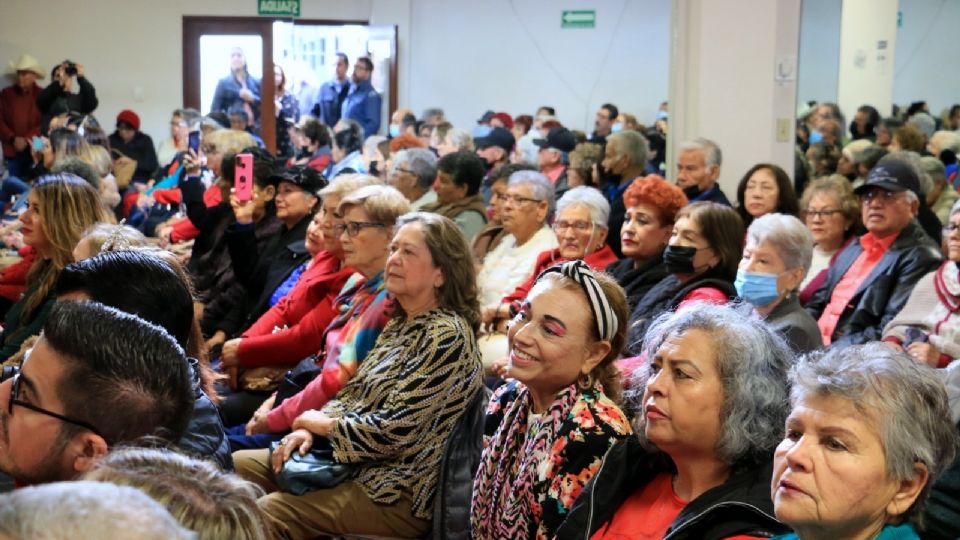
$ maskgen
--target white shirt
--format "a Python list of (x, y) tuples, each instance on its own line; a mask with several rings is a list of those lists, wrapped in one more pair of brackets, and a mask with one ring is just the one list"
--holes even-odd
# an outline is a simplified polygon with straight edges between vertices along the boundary
[(485, 258), (477, 279), (480, 290), (481, 307), (498, 304), (504, 297), (511, 293), (529, 277), (534, 270), (537, 257), (541, 252), (554, 249), (558, 244), (555, 233), (548, 227), (544, 226), (522, 245), (518, 246), (516, 239), (512, 234), (507, 235)]
[(798, 289), (802, 290), (823, 270), (829, 266), (829, 261), (836, 252), (836, 250), (829, 253), (814, 245), (810, 268), (805, 278)]

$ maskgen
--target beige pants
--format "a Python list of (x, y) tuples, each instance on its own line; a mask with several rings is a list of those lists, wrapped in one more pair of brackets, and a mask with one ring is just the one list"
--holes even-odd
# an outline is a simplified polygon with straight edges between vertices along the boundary
[(412, 516), (412, 498), (405, 493), (397, 503), (389, 505), (380, 504), (371, 500), (357, 483), (348, 480), (333, 488), (314, 491), (300, 496), (277, 491), (268, 459), (268, 450), (242, 450), (233, 454), (236, 472), (244, 478), (261, 486), (268, 494), (258, 499), (258, 505), (267, 515), (282, 537), (292, 539), (309, 539), (325, 534), (361, 534), (390, 537), (413, 538), (423, 537), (430, 529), (432, 522)]

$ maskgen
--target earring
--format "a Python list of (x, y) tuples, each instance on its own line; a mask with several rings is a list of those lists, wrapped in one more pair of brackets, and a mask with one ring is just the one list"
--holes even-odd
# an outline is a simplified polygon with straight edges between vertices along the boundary
[(586, 390), (591, 389), (594, 385), (594, 379), (592, 374), (588, 373), (581, 373), (577, 379), (577, 384), (581, 390)]

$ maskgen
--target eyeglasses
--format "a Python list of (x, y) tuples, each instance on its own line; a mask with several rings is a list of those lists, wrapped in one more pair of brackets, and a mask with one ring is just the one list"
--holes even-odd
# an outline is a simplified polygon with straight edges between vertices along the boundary
[(885, 203), (891, 202), (897, 199), (902, 192), (897, 192), (880, 189), (873, 189), (860, 195), (860, 199), (862, 203), (871, 202), (875, 200), (879, 200)]
[(400, 173), (404, 173), (416, 176), (416, 173), (412, 170), (399, 167), (395, 167), (393, 170), (394, 174)]
[(948, 235), (957, 230), (960, 229), (960, 224), (958, 224), (950, 223), (942, 228), (942, 231), (943, 235)]
[(564, 231), (572, 228), (578, 232), (585, 232), (592, 228), (593, 223), (588, 221), (578, 220), (573, 222), (561, 221), (555, 222), (553, 227), (556, 232)]
[(381, 223), (369, 222), (363, 222), (352, 221), (341, 224), (337, 224), (332, 227), (338, 236), (343, 234), (345, 230), (350, 237), (356, 237), (363, 228), (378, 228), (385, 229), (386, 225)]
[(532, 202), (536, 203), (543, 202), (539, 199), (529, 198), (516, 195), (503, 194), (499, 196), (500, 200), (518, 205), (525, 202)]
[(8, 405), (8, 415), (13, 417), (13, 406), (17, 405), (33, 411), (88, 430), (109, 442), (109, 440), (96, 428), (90, 423), (80, 420), (74, 419), (64, 415), (59, 414), (18, 399), (21, 376), (20, 371), (14, 376)]
[(839, 209), (832, 209), (828, 210), (808, 210), (804, 211), (805, 216), (809, 218), (829, 218), (836, 214), (843, 212)]

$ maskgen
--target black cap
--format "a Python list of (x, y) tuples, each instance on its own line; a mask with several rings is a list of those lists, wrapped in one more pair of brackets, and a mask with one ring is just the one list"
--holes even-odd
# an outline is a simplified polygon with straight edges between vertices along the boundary
[(488, 124), (495, 114), (494, 110), (487, 110), (477, 122), (479, 124)]
[(317, 171), (311, 167), (304, 165), (299, 165), (278, 171), (270, 176), (267, 181), (277, 186), (280, 182), (288, 182), (299, 187), (304, 191), (314, 195), (321, 189), (327, 186), (327, 180)]
[(903, 161), (890, 159), (879, 163), (871, 169), (864, 184), (853, 190), (855, 194), (860, 195), (874, 187), (879, 187), (888, 191), (897, 192), (912, 191), (922, 198), (919, 181), (915, 171), (909, 164)]
[(475, 138), (475, 144), (477, 148), (482, 148), (494, 146), (502, 148), (508, 153), (512, 151), (515, 144), (515, 138), (509, 130), (499, 127), (495, 127), (484, 137)]
[(576, 139), (574, 135), (569, 129), (562, 127), (554, 127), (549, 130), (545, 139), (536, 139), (532, 142), (541, 148), (553, 148), (565, 152), (570, 152), (574, 150), (576, 146)]

